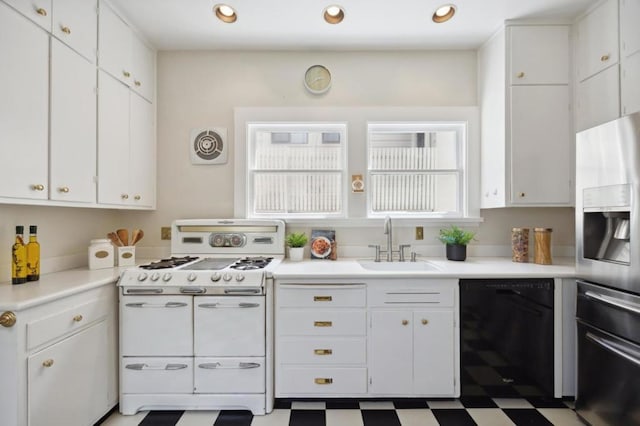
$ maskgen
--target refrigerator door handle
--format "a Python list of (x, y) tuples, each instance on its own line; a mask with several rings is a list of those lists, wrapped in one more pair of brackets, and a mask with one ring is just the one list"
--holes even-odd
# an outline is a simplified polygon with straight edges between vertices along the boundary
[(640, 353), (636, 351), (629, 348), (624, 348), (620, 345), (606, 339), (596, 336), (589, 332), (586, 333), (586, 338), (592, 341), (600, 346), (617, 355), (624, 358), (629, 361), (640, 367)]
[(640, 315), (640, 305), (630, 302), (615, 298), (610, 296), (604, 295), (591, 291), (587, 291), (583, 294), (588, 297), (602, 302), (609, 305)]

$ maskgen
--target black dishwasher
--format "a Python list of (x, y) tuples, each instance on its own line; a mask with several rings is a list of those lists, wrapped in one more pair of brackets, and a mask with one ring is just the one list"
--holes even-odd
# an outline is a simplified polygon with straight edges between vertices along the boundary
[(461, 396), (520, 397), (554, 397), (554, 279), (526, 279), (460, 279), (461, 373)]

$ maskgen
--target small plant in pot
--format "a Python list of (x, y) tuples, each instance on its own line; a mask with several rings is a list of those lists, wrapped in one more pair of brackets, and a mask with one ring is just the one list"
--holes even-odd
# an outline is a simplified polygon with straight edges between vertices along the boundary
[(459, 261), (464, 261), (466, 258), (466, 247), (469, 242), (473, 240), (475, 236), (475, 232), (466, 231), (454, 225), (446, 229), (441, 229), (438, 238), (442, 243), (446, 244), (446, 256), (448, 260)]
[(298, 233), (294, 232), (286, 235), (286, 244), (289, 248), (289, 256), (290, 260), (295, 261), (300, 261), (303, 259), (304, 247), (307, 243), (308, 239), (307, 235), (303, 232)]

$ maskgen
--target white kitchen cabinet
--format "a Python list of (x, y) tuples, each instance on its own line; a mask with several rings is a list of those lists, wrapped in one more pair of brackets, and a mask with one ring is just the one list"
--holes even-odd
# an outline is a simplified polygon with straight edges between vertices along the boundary
[(622, 115), (627, 115), (635, 112), (640, 111), (640, 51), (637, 51), (636, 53), (624, 59), (622, 63), (621, 76), (622, 111)]
[(618, 25), (618, 0), (607, 0), (591, 11), (576, 24), (576, 41), (577, 45), (576, 60), (577, 81), (580, 82), (619, 62)]
[(57, 40), (51, 39), (51, 82), (50, 104), (51, 108), (50, 149), (50, 200), (92, 203), (96, 202), (96, 72), (95, 67), (88, 61), (74, 52)]
[[(89, 289), (72, 292), (67, 291), (65, 296), (46, 294), (49, 290), (27, 287), (22, 294), (31, 294), (43, 301), (36, 305), (30, 304), (23, 308), (3, 312), (4, 319), (12, 317), (15, 321), (4, 321), (0, 327), (0, 375), (4, 387), (0, 392), (0, 423), (4, 426), (33, 426), (56, 425), (84, 426), (93, 424), (118, 403), (118, 397), (116, 287), (112, 281)], [(52, 286), (60, 288), (65, 285), (49, 281)]]
[(96, 61), (97, 45), (97, 0), (54, 0), (53, 7), (51, 32), (56, 37), (87, 59), (94, 65)]
[(128, 87), (100, 70), (98, 81), (99, 86), (98, 105), (98, 203), (124, 206), (151, 207), (155, 206), (155, 150), (153, 106), (131, 91)]
[(619, 66), (615, 65), (577, 84), (576, 89), (576, 131), (581, 131), (620, 117), (620, 89)]
[(623, 59), (640, 51), (640, 27), (638, 24), (638, 18), (640, 15), (640, 0), (620, 0), (620, 45), (621, 55)]
[(4, 1), (26, 17), (50, 33), (52, 22), (52, 0), (2, 0)]
[[(491, 39), (480, 48), (478, 58), (480, 97), (482, 113), (481, 138), (481, 208), (524, 206), (569, 206), (572, 202), (571, 118), (568, 80), (569, 72), (569, 25), (518, 25), (512, 24), (497, 32)], [(544, 176), (538, 171), (544, 166)]]
[(46, 200), (48, 187), (48, 142), (49, 42), (48, 35), (30, 21), (13, 10), (5, 4), (0, 2), (0, 50), (3, 64), (0, 68), (0, 91), (4, 100), (0, 105), (0, 144), (2, 148), (0, 159), (0, 196), (19, 199), (35, 199)]
[(155, 52), (151, 49), (141, 40), (134, 34), (132, 37), (132, 89), (137, 93), (150, 102), (154, 102), (155, 84), (155, 72), (156, 68), (155, 61)]

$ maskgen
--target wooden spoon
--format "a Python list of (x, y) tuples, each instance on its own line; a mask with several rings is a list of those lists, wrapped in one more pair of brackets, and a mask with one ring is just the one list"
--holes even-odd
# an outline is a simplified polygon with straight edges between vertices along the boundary
[(124, 229), (119, 229), (117, 230), (116, 231), (117, 235), (121, 242), (122, 242), (123, 246), (128, 246), (129, 244), (129, 235), (128, 230)]
[(135, 245), (138, 242), (143, 238), (144, 234), (143, 230), (139, 229), (134, 229), (133, 232), (131, 245)]
[(114, 245), (118, 246), (122, 246), (122, 244), (118, 236), (113, 232), (109, 232), (107, 235), (107, 236)]

